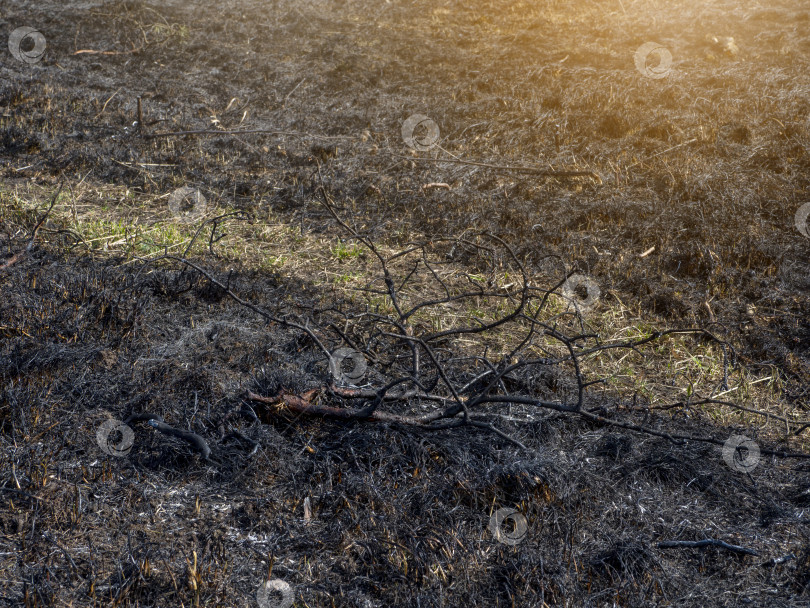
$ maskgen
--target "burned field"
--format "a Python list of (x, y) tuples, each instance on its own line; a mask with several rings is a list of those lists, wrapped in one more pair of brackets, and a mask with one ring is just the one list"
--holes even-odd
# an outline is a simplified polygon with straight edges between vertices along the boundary
[(0, 604), (12, 606), (650, 606), (801, 606), (810, 603), (810, 546), (808, 542), (810, 395), (810, 4), (782, 1), (752, 8), (736, 2), (356, 2), (226, 0), (222, 2), (88, 1), (0, 2), (3, 53), (0, 68)]

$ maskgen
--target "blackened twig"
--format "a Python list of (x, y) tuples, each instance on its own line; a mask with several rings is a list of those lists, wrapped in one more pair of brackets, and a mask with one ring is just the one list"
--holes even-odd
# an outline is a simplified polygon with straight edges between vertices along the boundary
[(445, 163), (476, 166), (501, 171), (509, 171), (529, 174), (546, 177), (565, 178), (580, 177), (589, 177), (597, 181), (601, 184), (602, 180), (599, 175), (592, 171), (582, 171), (578, 170), (566, 171), (559, 171), (549, 170), (537, 167), (526, 167), (497, 165), (493, 164), (459, 159), (410, 157), (392, 153), (393, 156), (416, 162), (426, 162), (438, 164)]
[(714, 546), (738, 553), (759, 556), (758, 552), (752, 549), (746, 548), (741, 546), (733, 545), (717, 539), (705, 539), (700, 541), (663, 541), (658, 543), (658, 548), (701, 548), (710, 546)]
[(32, 250), (36, 240), (39, 230), (47, 218), (54, 206), (60, 193), (61, 193), (64, 183), (62, 181), (52, 199), (48, 209), (34, 227), (32, 234), (24, 250), (17, 253), (0, 265), (0, 270), (5, 270), (18, 261)]

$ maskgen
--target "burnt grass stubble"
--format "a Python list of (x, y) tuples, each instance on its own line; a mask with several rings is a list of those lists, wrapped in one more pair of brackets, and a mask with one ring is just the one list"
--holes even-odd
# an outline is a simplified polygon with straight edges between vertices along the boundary
[[(740, 367), (777, 370), (789, 407), (807, 410), (810, 333), (808, 301), (810, 243), (793, 228), (794, 211), (809, 198), (808, 5), (784, 1), (747, 9), (732, 3), (577, 3), (437, 2), (2, 2), (3, 40), (19, 25), (33, 25), (47, 37), (47, 56), (34, 66), (1, 55), (3, 187), (117, 185), (157, 198), (185, 184), (260, 221), (271, 209), (307, 233), (342, 234), (319, 200), (324, 184), (346, 218), (377, 242), (487, 230), (507, 240), (531, 275), (559, 280), (544, 262), (553, 254), (598, 281), (607, 305), (622, 305), (658, 327), (705, 327), (735, 347)], [(243, 391), (306, 390), (329, 381), (324, 356), (302, 332), (265, 321), (179, 262), (146, 266), (73, 246), (67, 235), (50, 232), (22, 260), (2, 272), (0, 602), (12, 606), (253, 606), (258, 585), (269, 576), (289, 582), (300, 606), (487, 606), (808, 605), (807, 462), (766, 456), (749, 476), (728, 468), (715, 444), (680, 443), (539, 409), (531, 422), (497, 421), (497, 427), (526, 444), (527, 451), (482, 428), (427, 433), (400, 425), (334, 421), (265, 410), (257, 422), (248, 415)], [(195, 259), (243, 298), (276, 313), (316, 319), (359, 311), (301, 277), (242, 269), (238, 259)], [(604, 182), (540, 178), (477, 167), (407, 160), (399, 125), (414, 112), (428, 115), (441, 127), (441, 145), (418, 158), (457, 156), (491, 163), (595, 170)], [(134, 423), (135, 444), (127, 457), (108, 457), (97, 446), (94, 433), (103, 421), (147, 410), (205, 437), (218, 457), (206, 463), (186, 445)], [(737, 433), (757, 438), (758, 428), (719, 428), (697, 411), (637, 415), (633, 396), (594, 392), (585, 405), (661, 431), (722, 438)], [(674, 72), (661, 81), (644, 78), (633, 67), (632, 52), (649, 39), (665, 44), (676, 59)], [(527, 518), (528, 535), (515, 547), (497, 542), (486, 528), (492, 511), (512, 506)], [(570, 399), (573, 369), (563, 363), (524, 378), (542, 398)], [(147, 133), (202, 129), (263, 129), (296, 134), (147, 138), (132, 125), (141, 96)], [(38, 215), (19, 225), (4, 213), (0, 231), (4, 256), (22, 250)], [(758, 551), (757, 557), (714, 547), (661, 549), (658, 541), (715, 538)], [(707, 42), (712, 35), (734, 35), (741, 52), (730, 57)], [(459, 386), (480, 367), (447, 364)], [(218, 428), (225, 415), (234, 412), (224, 426), (260, 443), (260, 450)], [(451, 188), (420, 189), (428, 182), (446, 182)], [(313, 517), (303, 519), (307, 496)]]

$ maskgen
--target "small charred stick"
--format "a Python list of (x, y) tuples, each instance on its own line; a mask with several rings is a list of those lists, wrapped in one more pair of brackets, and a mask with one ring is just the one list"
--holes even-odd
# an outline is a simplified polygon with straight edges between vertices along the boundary
[(710, 546), (714, 546), (738, 553), (756, 556), (760, 555), (757, 551), (745, 547), (734, 545), (715, 539), (706, 539), (698, 541), (677, 541), (675, 540), (659, 542), (658, 545), (659, 548), (701, 548)]

